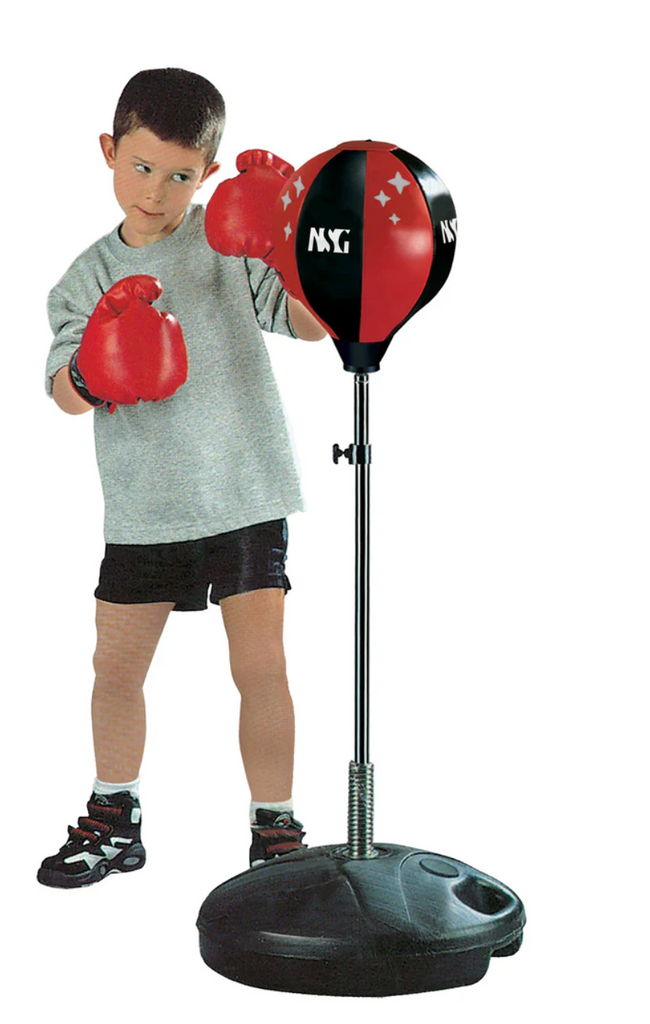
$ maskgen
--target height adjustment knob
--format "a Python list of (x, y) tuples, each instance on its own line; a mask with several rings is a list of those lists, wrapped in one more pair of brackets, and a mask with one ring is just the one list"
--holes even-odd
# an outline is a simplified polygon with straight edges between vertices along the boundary
[(344, 451), (337, 443), (333, 447), (333, 460), (337, 465), (340, 457), (345, 457), (351, 465), (369, 465), (371, 462), (371, 445), (367, 444), (352, 444)]

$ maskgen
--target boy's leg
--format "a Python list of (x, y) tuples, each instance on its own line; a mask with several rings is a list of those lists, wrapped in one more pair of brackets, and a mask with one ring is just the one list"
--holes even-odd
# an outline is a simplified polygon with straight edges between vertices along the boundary
[(120, 791), (111, 793), (110, 787), (96, 786), (87, 805), (88, 815), (79, 817), (77, 827), (68, 827), (68, 838), (57, 854), (44, 859), (37, 875), (38, 881), (45, 885), (60, 888), (72, 888), (97, 883), (108, 873), (135, 871), (144, 865), (147, 856), (140, 835), (141, 812), (137, 793), (125, 786), (138, 778), (144, 746), (145, 732), (145, 711), (142, 687), (159, 639), (173, 603), (124, 605), (97, 600), (97, 646), (94, 659), (96, 677), (92, 700), (92, 718), (98, 779), (103, 783), (117, 783)]
[(240, 729), (240, 748), (252, 799), (256, 802), (280, 802), (289, 800), (292, 794), (294, 743), (294, 709), (288, 686), (283, 642), (284, 590), (280, 588), (269, 588), (232, 596), (221, 600), (220, 605), (229, 645), (231, 672), (241, 696)]
[(94, 658), (96, 676), (92, 698), (92, 719), (97, 775), (102, 782), (122, 783), (138, 778), (144, 749), (146, 724), (143, 685), (159, 640), (174, 603), (128, 604), (114, 604), (97, 600), (96, 620), (97, 630), (97, 646)]

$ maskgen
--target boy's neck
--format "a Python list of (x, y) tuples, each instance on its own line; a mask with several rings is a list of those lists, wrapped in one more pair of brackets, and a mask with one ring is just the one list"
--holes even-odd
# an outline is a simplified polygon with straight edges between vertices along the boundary
[(177, 220), (170, 225), (166, 225), (164, 230), (160, 232), (144, 233), (137, 230), (129, 222), (128, 216), (119, 226), (118, 233), (120, 238), (124, 244), (131, 248), (141, 248), (162, 240), (176, 231), (183, 221), (187, 210), (185, 210)]

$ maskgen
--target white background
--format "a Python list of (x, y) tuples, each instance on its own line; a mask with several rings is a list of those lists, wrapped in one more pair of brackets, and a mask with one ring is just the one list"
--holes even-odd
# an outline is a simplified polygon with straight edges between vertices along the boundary
[[(2, 746), (2, 863), (5, 1005), (15, 1005), (8, 1020), (68, 1021), (77, 1011), (102, 1024), (120, 1019), (218, 1021), (227, 1013), (276, 1019), (392, 1021), (397, 1012), (449, 1023), (642, 1019), (641, 968), (647, 916), (645, 693), (648, 677), (647, 39), (634, 2), (423, 2), (383, 5), (332, 1), (326, 4), (56, 5), (4, 15), (2, 138), (5, 344), (3, 549), (4, 715)], [(141, 777), (147, 869), (81, 891), (51, 891), (35, 883), (37, 865), (63, 843), (66, 825), (83, 812), (94, 772), (89, 713), (95, 582), (102, 551), (102, 506), (89, 417), (65, 417), (43, 394), (43, 368), (50, 341), (45, 296), (75, 256), (121, 218), (96, 139), (111, 128), (116, 97), (133, 72), (168, 65), (184, 66), (214, 80), (227, 100), (221, 174), (198, 196), (204, 201), (246, 147), (268, 147), (297, 165), (344, 140), (364, 138), (393, 142), (424, 160), (444, 179), (457, 205), (460, 235), (454, 267), (444, 290), (397, 335), (371, 385), (372, 497), (372, 758), (376, 766), (376, 838), (453, 855), (505, 881), (524, 899), (529, 920), (520, 954), (493, 962), (483, 982), (470, 988), (386, 1000), (338, 1000), (245, 989), (208, 970), (199, 956), (195, 919), (208, 891), (246, 866), (248, 793), (239, 760), (236, 700), (218, 611), (171, 617), (147, 683), (149, 737)], [(271, 336), (268, 343), (300, 455), (308, 512), (291, 520), (286, 646), (298, 724), (294, 802), (313, 846), (345, 839), (347, 764), (353, 752), (353, 470), (331, 462), (331, 444), (352, 441), (353, 382), (328, 340), (314, 346)]]

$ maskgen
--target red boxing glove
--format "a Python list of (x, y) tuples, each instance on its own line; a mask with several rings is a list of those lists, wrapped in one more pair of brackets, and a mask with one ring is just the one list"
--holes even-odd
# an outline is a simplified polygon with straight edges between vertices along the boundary
[(159, 312), (150, 305), (162, 295), (162, 286), (156, 278), (146, 275), (133, 275), (117, 282), (101, 298), (89, 320), (80, 345), (70, 361), (70, 376), (73, 386), (84, 399), (95, 405), (110, 403), (109, 411), (114, 413), (116, 404), (134, 405), (140, 400), (149, 401), (163, 400), (174, 394), (187, 378), (187, 353), (180, 324), (172, 314)]
[(205, 232), (210, 246), (224, 256), (247, 256), (261, 259), (270, 266), (275, 266), (273, 259), (273, 214), (275, 203), (282, 189), (294, 170), (292, 166), (272, 153), (262, 150), (249, 150), (239, 155), (236, 162), (239, 176), (220, 183), (207, 205), (205, 221)]

